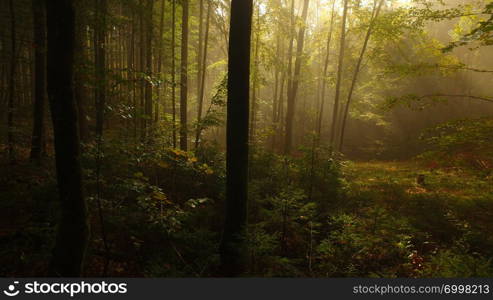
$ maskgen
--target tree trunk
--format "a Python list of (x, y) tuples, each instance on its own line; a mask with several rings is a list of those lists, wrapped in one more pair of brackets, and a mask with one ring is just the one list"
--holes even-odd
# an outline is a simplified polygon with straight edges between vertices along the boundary
[(278, 120), (278, 110), (279, 84), (279, 80), (281, 69), (282, 60), (281, 55), (281, 42), (282, 44), (281, 35), (282, 23), (278, 18), (278, 26), (277, 30), (278, 30), (276, 38), (276, 58), (274, 70), (274, 86), (272, 106), (272, 127), (273, 133), (271, 137), (271, 150), (275, 152), (276, 138), (276, 133), (278, 129), (277, 118)]
[(175, 52), (176, 46), (176, 0), (172, 0), (172, 47), (171, 51), (172, 55), (172, 68), (171, 72), (172, 80), (172, 136), (173, 148), (177, 147), (176, 124), (176, 56)]
[(153, 6), (154, 0), (146, 1), (147, 6), (146, 8), (147, 12), (146, 21), (146, 35), (145, 72), (148, 78), (151, 78), (151, 80), (145, 80), (145, 105), (144, 109), (145, 113), (144, 124), (144, 136), (148, 137), (153, 115), (152, 112), (153, 105), (152, 104), (152, 81), (151, 81), (153, 77), (152, 72), (152, 50), (153, 28)]
[[(8, 35), (6, 34), (7, 30), (6, 26), (0, 26), (0, 45), (1, 49), (0, 54), (1, 67), (0, 72), (0, 94), (1, 92), (0, 101), (2, 104), (7, 101), (8, 93), (8, 76), (7, 72), (8, 66), (8, 57), (7, 50), (8, 44), (7, 37)], [(0, 2), (0, 9), (4, 9), (5, 2)], [(0, 116), (3, 117), (3, 111)]]
[(317, 129), (317, 137), (320, 142), (321, 134), (325, 101), (325, 95), (327, 83), (326, 81), (327, 77), (330, 54), (330, 49), (332, 38), (333, 28), (335, 16), (335, 0), (333, 0), (332, 5), (331, 17), (330, 24), (327, 41), (326, 51), (326, 55), (324, 63), (324, 68), (322, 82), (321, 100), (320, 105), (318, 120)]
[(80, 138), (82, 142), (87, 142), (89, 139), (89, 130), (87, 116), (87, 102), (88, 92), (85, 85), (88, 80), (85, 69), (87, 58), (86, 48), (87, 44), (87, 39), (85, 25), (86, 25), (85, 21), (86, 15), (82, 13), (83, 1), (85, 0), (79, 0), (76, 12), (76, 22), (75, 45), (75, 61), (76, 65), (74, 77), (75, 84), (74, 89), (75, 97), (78, 111), (79, 127)]
[(198, 96), (198, 110), (197, 125), (197, 129), (195, 143), (195, 149), (197, 149), (199, 145), (202, 129), (203, 129), (201, 123), (204, 98), (205, 86), (205, 82), (207, 63), (209, 33), (210, 25), (211, 3), (208, 1), (206, 25), (205, 35), (203, 48), (202, 66), (200, 67), (201, 71), (200, 88)]
[(253, 6), (252, 0), (232, 0), (229, 45), (228, 83), (227, 128), (227, 172), (226, 195), (226, 215), (224, 232), (220, 246), (221, 262), (223, 276), (238, 276), (246, 270), (245, 260), (246, 261), (245, 237), (247, 221), (247, 198), (248, 185), (247, 180), (248, 176), (249, 98), (250, 58), (252, 14)]
[(290, 154), (292, 146), (293, 126), (295, 112), (296, 98), (297, 92), (299, 85), (299, 79), (301, 70), (301, 66), (305, 35), (306, 23), (308, 12), (309, 0), (304, 0), (302, 15), (302, 19), (303, 23), (299, 31), (297, 43), (297, 49), (295, 67), (294, 74), (292, 79), (291, 88), (288, 92), (287, 112), (286, 117), (286, 124), (285, 143), (284, 154), (286, 155)]
[(181, 68), (180, 72), (181, 76), (180, 99), (180, 146), (181, 150), (187, 151), (188, 149), (187, 137), (188, 133), (187, 124), (188, 81), (188, 29), (189, 9), (189, 5), (188, 0), (182, 0), (182, 30), (181, 53)]
[(50, 265), (50, 276), (77, 277), (81, 275), (82, 265), (88, 238), (87, 210), (83, 190), (80, 160), (79, 137), (76, 105), (73, 93), (72, 79), (73, 75), (75, 22), (72, 0), (48, 0), (47, 5), (47, 38), (48, 43), (47, 60), (47, 73), (48, 93), (54, 133), (55, 156), (61, 215), (52, 259)]
[(257, 93), (259, 78), (259, 59), (260, 37), (260, 3), (257, 6), (257, 13), (255, 33), (256, 38), (255, 39), (255, 45), (253, 69), (253, 82), (251, 86), (251, 104), (250, 127), (250, 135), (249, 140), (253, 145), (255, 134), (256, 125), (257, 105), (258, 105), (257, 100)]
[(336, 128), (338, 123), (339, 104), (340, 98), (343, 69), (344, 58), (345, 50), (346, 28), (346, 24), (348, 5), (348, 0), (344, 0), (344, 4), (342, 20), (341, 25), (341, 32), (340, 45), (338, 65), (336, 87), (335, 94), (333, 111), (331, 132), (330, 139), (330, 144), (332, 148), (334, 148)]
[(145, 58), (146, 50), (145, 51), (146, 43), (146, 35), (145, 33), (146, 29), (144, 23), (145, 23), (144, 19), (146, 18), (145, 14), (144, 3), (145, 0), (139, 0), (139, 56), (139, 60), (138, 58), (140, 76), (139, 87), (140, 92), (139, 99), (139, 104), (140, 126), (140, 136), (141, 140), (145, 138), (146, 126), (146, 111), (145, 107), (146, 87), (147, 86), (145, 74), (146, 72), (146, 62)]
[[(197, 103), (200, 103), (201, 81), (202, 76), (201, 74), (203, 70), (202, 68), (203, 46), (203, 24), (204, 4), (204, 0), (199, 0), (199, 13), (198, 20), (199, 24), (198, 33), (198, 38), (197, 61)], [(202, 113), (198, 111), (198, 115)], [(199, 125), (197, 122), (197, 126)], [(196, 144), (195, 149), (197, 146)], [(198, 117), (197, 120), (199, 119)], [(198, 133), (198, 128), (197, 131)], [(196, 143), (197, 145), (197, 140)]]
[[(164, 106), (164, 102), (161, 98), (162, 85), (164, 85), (164, 82), (162, 72), (162, 67), (163, 61), (162, 63), (163, 51), (163, 40), (164, 24), (165, 6), (166, 0), (162, 0), (162, 6), (161, 8), (160, 23), (158, 41), (159, 41), (158, 48), (159, 53), (158, 54), (157, 71), (157, 75), (159, 79), (159, 86), (157, 89), (157, 99), (155, 107), (155, 122), (158, 123), (159, 121), (159, 105), (160, 103)], [(163, 109), (164, 112), (164, 107)]]
[(295, 0), (291, 0), (290, 25), (290, 38), (288, 50), (288, 60), (287, 81), (286, 92), (288, 98), (291, 90), (292, 82), (292, 63), (293, 57), (294, 41), (296, 33), (295, 26)]
[(35, 71), (34, 86), (34, 100), (33, 123), (32, 140), (30, 156), (31, 160), (39, 162), (41, 158), (45, 153), (45, 138), (44, 117), (46, 98), (46, 28), (45, 5), (44, 0), (32, 0), (33, 18), (34, 46), (35, 58), (34, 67)]
[(131, 24), (132, 29), (130, 39), (130, 43), (129, 66), (131, 70), (129, 75), (132, 82), (132, 95), (133, 117), (133, 137), (136, 142), (138, 135), (138, 117), (137, 94), (137, 88), (136, 83), (138, 78), (136, 74), (137, 73), (136, 52), (136, 30), (135, 17), (135, 13), (136, 12), (132, 11)]
[(366, 34), (363, 46), (355, 68), (351, 84), (349, 91), (346, 105), (343, 114), (343, 118), (341, 126), (340, 138), (338, 147), (338, 151), (341, 152), (343, 148), (343, 144), (344, 140), (346, 124), (353, 93), (356, 85), (361, 67), (362, 62), (374, 27), (376, 19), (379, 16), (384, 0), (380, 0), (376, 8), (375, 6), (372, 14), (372, 18)]
[(95, 68), (96, 88), (95, 92), (96, 122), (96, 135), (101, 138), (103, 134), (104, 117), (106, 104), (106, 45), (105, 41), (106, 31), (106, 26), (107, 4), (106, 0), (96, 0), (95, 10), (96, 9), (95, 39), (94, 44), (95, 52)]
[(8, 134), (7, 138), (8, 156), (10, 162), (12, 163), (15, 161), (14, 144), (14, 110), (15, 88), (15, 78), (17, 66), (16, 55), (17, 50), (16, 33), (16, 20), (15, 9), (13, 0), (9, 0), (9, 4), (11, 27), (11, 54), (9, 86), (9, 94), (8, 103), (7, 128)]

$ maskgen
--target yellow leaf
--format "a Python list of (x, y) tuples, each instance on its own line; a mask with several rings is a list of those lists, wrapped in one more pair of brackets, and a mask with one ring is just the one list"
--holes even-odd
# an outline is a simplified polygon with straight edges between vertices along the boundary
[(167, 199), (166, 195), (163, 193), (158, 191), (154, 191), (152, 195), (154, 199), (162, 201), (166, 201)]

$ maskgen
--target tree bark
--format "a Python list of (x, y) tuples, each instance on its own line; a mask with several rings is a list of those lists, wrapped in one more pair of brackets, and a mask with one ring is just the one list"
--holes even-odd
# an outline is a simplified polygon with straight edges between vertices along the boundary
[(176, 0), (172, 0), (172, 45), (171, 49), (172, 59), (172, 68), (171, 72), (172, 80), (172, 138), (173, 148), (177, 147), (176, 124), (176, 56), (175, 52), (176, 46)]
[(153, 117), (152, 108), (153, 110), (152, 95), (152, 82), (153, 78), (152, 69), (152, 50), (153, 28), (153, 6), (154, 0), (146, 1), (146, 36), (145, 71), (148, 79), (145, 82), (145, 104), (144, 111), (145, 109), (144, 128), (144, 136), (148, 138), (150, 126), (152, 122)]
[(73, 93), (73, 80), (75, 20), (72, 0), (48, 0), (47, 5), (47, 39), (48, 43), (47, 60), (47, 73), (48, 93), (54, 133), (55, 155), (60, 208), (61, 215), (52, 259), (50, 263), (50, 276), (77, 277), (81, 275), (82, 265), (88, 238), (87, 208), (83, 192), (82, 178), (80, 160), (79, 137), (76, 105)]
[(180, 91), (180, 149), (186, 151), (188, 150), (188, 145), (187, 138), (188, 140), (187, 115), (188, 93), (188, 32), (189, 10), (189, 5), (188, 0), (182, 0), (182, 30), (181, 53), (181, 68), (180, 72), (181, 76)]
[[(199, 0), (199, 13), (198, 20), (199, 24), (198, 33), (198, 39), (197, 60), (197, 103), (201, 102), (200, 101), (199, 97), (200, 97), (201, 88), (202, 68), (203, 46), (203, 24), (204, 4), (204, 0)], [(198, 115), (202, 113), (198, 112)]]
[(334, 148), (336, 129), (338, 121), (339, 106), (341, 90), (341, 86), (343, 73), (343, 69), (345, 49), (346, 29), (346, 25), (348, 5), (348, 0), (344, 0), (344, 4), (342, 20), (341, 25), (341, 33), (339, 55), (337, 77), (334, 102), (332, 121), (330, 140), (330, 144), (332, 148)]
[(347, 102), (344, 110), (342, 123), (341, 126), (340, 138), (338, 147), (338, 151), (341, 152), (343, 148), (346, 124), (350, 106), (354, 90), (356, 85), (363, 60), (365, 54), (367, 49), (368, 43), (370, 39), (375, 23), (376, 19), (379, 16), (384, 0), (380, 0), (377, 7), (374, 7), (370, 24), (367, 31), (362, 49), (357, 62), (356, 68), (355, 68), (352, 80), (347, 99)]
[(222, 276), (238, 276), (246, 270), (246, 260), (245, 237), (247, 221), (248, 162), (249, 116), (249, 94), (251, 35), (253, 0), (232, 0), (229, 43), (228, 82), (227, 129), (227, 172), (226, 195), (226, 214), (224, 231), (220, 247)]
[(82, 12), (84, 3), (82, 2), (85, 0), (80, 0), (77, 2), (76, 13), (76, 22), (75, 45), (75, 61), (76, 65), (74, 77), (75, 84), (74, 89), (78, 112), (79, 128), (80, 138), (82, 142), (87, 142), (89, 139), (89, 128), (87, 116), (87, 105), (88, 91), (86, 87), (86, 83), (88, 80), (85, 69), (85, 66), (87, 62), (87, 55), (86, 51), (87, 43), (87, 38), (85, 26), (86, 25), (85, 21), (86, 15)]
[(95, 91), (96, 121), (96, 135), (101, 138), (103, 134), (104, 117), (105, 113), (106, 101), (106, 47), (105, 39), (106, 35), (106, 24), (107, 4), (106, 0), (95, 0), (96, 18), (94, 42), (95, 66), (96, 87)]
[(45, 0), (32, 0), (33, 18), (34, 48), (35, 55), (34, 70), (34, 100), (33, 123), (32, 139), (30, 156), (30, 160), (39, 162), (41, 158), (45, 153), (45, 137), (44, 117), (46, 98), (46, 31)]
[(197, 125), (197, 129), (195, 143), (195, 149), (197, 149), (199, 145), (202, 130), (203, 130), (201, 123), (204, 98), (205, 88), (205, 82), (207, 63), (208, 47), (209, 33), (210, 25), (211, 3), (208, 1), (206, 25), (203, 49), (203, 55), (200, 70), (201, 68), (200, 88), (198, 96), (198, 110)]
[(299, 78), (300, 76), (305, 34), (306, 23), (308, 12), (309, 0), (304, 0), (302, 15), (302, 19), (303, 23), (299, 31), (297, 43), (297, 49), (295, 66), (294, 75), (293, 74), (290, 90), (288, 90), (287, 112), (286, 115), (286, 126), (285, 141), (284, 154), (286, 155), (290, 154), (292, 148), (293, 128), (294, 117), (295, 113), (296, 99), (297, 92), (299, 85)]
[(14, 4), (13, 0), (9, 0), (10, 21), (11, 31), (11, 54), (9, 86), (8, 100), (7, 127), (7, 136), (8, 158), (11, 163), (15, 162), (14, 143), (14, 110), (15, 88), (15, 78), (17, 66), (17, 59), (16, 54), (17, 50), (16, 31), (16, 17)]
[(255, 40), (254, 61), (253, 65), (254, 67), (252, 71), (253, 73), (253, 82), (251, 86), (251, 105), (250, 126), (250, 143), (253, 143), (254, 141), (256, 126), (256, 119), (258, 102), (257, 99), (257, 93), (259, 78), (259, 59), (260, 37), (260, 4), (258, 4), (257, 7), (256, 25), (255, 32)]
[(159, 86), (157, 89), (157, 99), (155, 107), (155, 122), (158, 123), (159, 121), (159, 104), (161, 103), (163, 106), (163, 112), (164, 110), (164, 102), (161, 98), (162, 85), (164, 85), (164, 82), (162, 72), (162, 67), (163, 61), (162, 63), (163, 51), (163, 40), (164, 24), (165, 6), (166, 0), (162, 0), (162, 3), (160, 19), (159, 33), (158, 40), (159, 41), (158, 46), (158, 54), (157, 71), (157, 75), (159, 79)]
[(321, 134), (324, 108), (325, 104), (325, 95), (327, 83), (326, 82), (328, 72), (328, 68), (330, 55), (330, 49), (332, 38), (334, 21), (335, 17), (335, 0), (333, 0), (332, 5), (331, 17), (329, 30), (327, 39), (326, 54), (324, 64), (324, 68), (322, 82), (321, 100), (320, 105), (318, 120), (317, 128), (317, 132), (318, 140), (322, 139), (321, 138)]

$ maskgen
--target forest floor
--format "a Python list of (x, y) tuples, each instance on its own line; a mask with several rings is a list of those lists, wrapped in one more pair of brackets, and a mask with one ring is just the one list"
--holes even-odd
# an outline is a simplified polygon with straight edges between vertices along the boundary
[[(493, 191), (492, 176), (480, 177), (469, 171), (457, 168), (442, 169), (438, 168), (428, 168), (414, 162), (390, 162), (374, 161), (370, 162), (350, 162), (345, 171), (345, 178), (349, 185), (349, 193), (362, 193), (366, 191), (374, 192), (373, 202), (393, 206), (398, 202), (402, 202), (398, 206), (406, 207), (406, 202), (418, 195), (431, 200), (441, 198), (440, 204), (450, 213), (454, 211), (472, 225), (492, 229), (493, 205)], [(424, 179), (424, 183), (418, 184), (418, 178), (421, 174)]]
[[(416, 162), (390, 162), (372, 161), (370, 162), (350, 162), (345, 168), (345, 179), (348, 185), (347, 194), (350, 203), (364, 201), (363, 207), (371, 207), (385, 212), (373, 214), (376, 222), (386, 223), (391, 217), (400, 219), (406, 224), (404, 232), (410, 236), (412, 253), (410, 257), (416, 271), (415, 276), (463, 276), (486, 275), (492, 270), (490, 260), (493, 243), (493, 176), (480, 176), (476, 173), (457, 168), (430, 168)], [(400, 231), (387, 228), (381, 234), (396, 235)], [(418, 184), (418, 176), (424, 178), (424, 183)], [(394, 223), (398, 228), (400, 223), (394, 221)], [(480, 267), (486, 268), (479, 272)]]
[[(471, 172), (456, 168), (443, 169), (437, 168), (427, 168), (417, 163), (411, 162), (355, 162), (348, 165), (346, 171), (346, 179), (349, 185), (349, 193), (353, 195), (371, 192), (373, 202), (392, 209), (396, 213), (402, 212), (401, 216), (423, 222), (426, 215), (432, 213), (428, 229), (432, 232), (438, 232), (446, 229), (439, 226), (431, 226), (441, 218), (446, 221), (443, 225), (454, 225), (458, 222), (464, 226), (478, 229), (489, 233), (493, 233), (493, 191), (492, 176), (486, 177), (479, 177)], [(428, 199), (428, 203), (422, 203), (422, 211), (418, 214), (407, 214), (406, 209), (415, 198)], [(417, 184), (419, 174), (424, 178), (424, 183)], [(430, 208), (434, 209), (431, 213)]]
[[(356, 263), (356, 267), (369, 267), (354, 274), (343, 271), (333, 273), (339, 276), (464, 276), (491, 275), (491, 264), (487, 257), (493, 257), (493, 185), (491, 176), (479, 176), (475, 173), (456, 168), (444, 169), (426, 167), (415, 162), (391, 162), (372, 161), (368, 162), (346, 162), (343, 168), (345, 203), (338, 213), (353, 218), (354, 229), (347, 230), (329, 241), (336, 246), (338, 240), (344, 246), (341, 251), (350, 264)], [(15, 172), (2, 172), (0, 178), (0, 275), (35, 275), (45, 269), (51, 246), (46, 240), (53, 240), (54, 232), (52, 210), (46, 211), (44, 203), (51, 202), (55, 187), (53, 174), (42, 168), (34, 168), (29, 164), (16, 166)], [(424, 183), (417, 184), (418, 175), (424, 178)], [(347, 245), (347, 239), (353, 245), (350, 250)], [(341, 270), (348, 267), (341, 265)], [(478, 270), (483, 265), (484, 269)]]

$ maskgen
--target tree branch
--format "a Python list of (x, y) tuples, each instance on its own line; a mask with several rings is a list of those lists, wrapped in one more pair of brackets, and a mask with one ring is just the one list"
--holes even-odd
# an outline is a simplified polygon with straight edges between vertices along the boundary
[(465, 98), (469, 98), (493, 103), (493, 98), (489, 98), (471, 95), (458, 95), (440, 94), (429, 94), (431, 95), (427, 95), (419, 96), (418, 99), (430, 98), (437, 97), (450, 97)]

